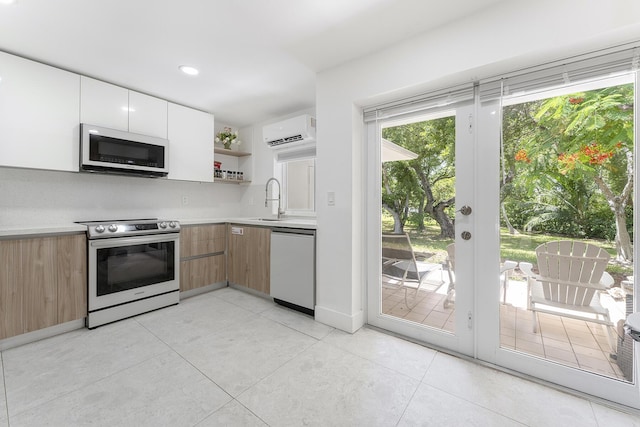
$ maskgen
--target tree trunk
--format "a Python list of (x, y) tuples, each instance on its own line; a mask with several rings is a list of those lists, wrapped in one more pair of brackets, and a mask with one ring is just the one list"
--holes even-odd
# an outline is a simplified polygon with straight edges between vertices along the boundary
[(395, 234), (399, 234), (403, 233), (403, 227), (404, 225), (401, 219), (400, 213), (395, 211), (395, 210), (386, 204), (383, 204), (383, 208), (387, 210), (392, 216), (394, 221), (394, 228), (393, 233)]
[(625, 211), (623, 206), (618, 206), (614, 211), (616, 230), (616, 235), (615, 239), (617, 254), (617, 259), (620, 261), (626, 261), (633, 262), (633, 251), (630, 237), (627, 229)]
[(424, 213), (424, 196), (422, 196), (420, 202), (418, 209), (418, 213), (417, 230), (421, 232), (425, 230)]
[(600, 176), (596, 175), (594, 179), (598, 187), (602, 192), (607, 200), (615, 218), (616, 232), (615, 241), (618, 261), (629, 262), (633, 262), (633, 250), (630, 237), (626, 225), (625, 208), (631, 197), (634, 176), (633, 169), (633, 154), (627, 151), (627, 181), (624, 188), (619, 196), (615, 195)]
[(454, 223), (443, 210), (448, 207), (455, 202), (455, 197), (447, 201), (439, 203), (435, 206), (433, 210), (433, 214), (434, 218), (440, 226), (441, 230), (440, 236), (444, 238), (455, 238), (455, 228)]
[(437, 222), (441, 229), (441, 237), (455, 237), (454, 223), (443, 210), (455, 204), (455, 197), (448, 200), (440, 202), (436, 204), (432, 189), (431, 183), (422, 168), (414, 167), (415, 170), (424, 193), (424, 198), (423, 211), (428, 214)]
[(502, 216), (509, 231), (509, 234), (514, 235), (520, 234), (519, 233), (512, 225), (508, 217), (504, 203), (505, 202), (500, 203), (501, 207)]

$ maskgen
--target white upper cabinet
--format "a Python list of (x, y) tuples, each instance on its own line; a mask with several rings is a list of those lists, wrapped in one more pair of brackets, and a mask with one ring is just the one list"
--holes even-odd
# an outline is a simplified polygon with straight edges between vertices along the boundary
[(79, 171), (79, 120), (80, 76), (69, 72), (0, 52), (0, 166), (5, 166), (70, 171)]
[(133, 91), (129, 91), (129, 131), (131, 132), (163, 138), (167, 138), (167, 125), (168, 103), (167, 101), (137, 92)]
[(83, 76), (81, 78), (81, 99), (80, 108), (81, 114), (80, 119), (81, 123), (86, 123), (117, 130), (128, 131), (129, 99), (128, 89)]
[(170, 157), (169, 164), (169, 179), (208, 182), (213, 182), (214, 140), (214, 119), (213, 115), (178, 105), (169, 103), (168, 108), (168, 138), (170, 142), (169, 153)]
[(114, 129), (164, 138), (167, 138), (167, 101), (94, 79), (82, 76), (81, 81), (81, 122)]
[(169, 179), (208, 182), (213, 182), (214, 136), (214, 115), (171, 103), (161, 99), (9, 54), (0, 51), (0, 166), (77, 172), (79, 168), (80, 132), (79, 123), (87, 123), (114, 129), (169, 139)]

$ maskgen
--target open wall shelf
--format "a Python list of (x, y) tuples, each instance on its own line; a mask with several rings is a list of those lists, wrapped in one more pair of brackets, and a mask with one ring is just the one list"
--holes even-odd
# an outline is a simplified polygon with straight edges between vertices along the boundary
[(214, 152), (217, 154), (230, 155), (228, 156), (241, 157), (249, 156), (252, 154), (249, 152), (235, 151), (233, 150), (216, 147), (214, 147)]

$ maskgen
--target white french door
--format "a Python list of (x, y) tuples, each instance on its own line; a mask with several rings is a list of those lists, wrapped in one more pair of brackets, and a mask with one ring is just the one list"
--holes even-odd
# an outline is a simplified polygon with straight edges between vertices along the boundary
[[(421, 112), (369, 123), (367, 128), (368, 180), (368, 257), (368, 323), (416, 339), (430, 343), (435, 346), (472, 356), (474, 355), (474, 296), (473, 292), (474, 274), (474, 205), (473, 182), (475, 178), (474, 154), (475, 108), (473, 102), (462, 102), (446, 109), (429, 113)], [(416, 283), (407, 285), (408, 291), (401, 286), (386, 286), (383, 279), (381, 260), (381, 220), (382, 165), (381, 150), (383, 129), (415, 123), (426, 123), (443, 119), (456, 122), (449, 131), (456, 136), (451, 135), (450, 147), (443, 146), (442, 151), (453, 150), (455, 154), (455, 176), (452, 180), (455, 184), (455, 208), (448, 209), (455, 212), (455, 236), (444, 243), (455, 243), (455, 284), (451, 287), (448, 267), (443, 256), (432, 256), (420, 263), (431, 269), (430, 277), (425, 280), (419, 290), (415, 291)], [(471, 206), (472, 213), (466, 216), (459, 212), (461, 206)], [(471, 238), (466, 239), (462, 237), (463, 232)], [(415, 244), (413, 250), (419, 252), (419, 247)], [(395, 277), (396, 283), (402, 279)]]
[[(520, 269), (496, 298), (496, 280), (478, 270), (476, 289), (493, 289), (489, 292), (476, 291), (477, 323), (477, 358), (575, 390), (636, 408), (640, 408), (640, 395), (637, 378), (637, 352), (629, 338), (621, 334), (621, 326), (631, 305), (637, 307), (637, 302), (633, 301), (634, 261), (616, 261), (614, 240), (600, 239), (592, 229), (579, 228), (586, 214), (595, 210), (599, 203), (602, 207), (600, 224), (615, 229), (602, 189), (610, 184), (612, 191), (623, 191), (625, 171), (636, 170), (637, 133), (632, 130), (638, 114), (626, 113), (629, 104), (638, 105), (639, 95), (633, 89), (635, 78), (635, 73), (552, 87), (549, 91), (540, 88), (533, 92), (486, 102), (478, 103), (479, 133), (475, 164), (482, 164), (488, 174), (478, 176), (476, 187), (478, 214), (475, 219), (483, 225), (476, 234), (482, 244), (476, 248), (476, 264), (493, 265), (510, 257), (521, 265), (536, 264), (536, 258), (527, 258), (525, 253), (546, 242), (559, 240), (591, 244), (609, 251), (612, 257), (601, 283), (607, 283), (608, 288), (595, 294), (594, 299), (609, 315), (609, 326), (594, 322), (591, 314), (546, 306), (548, 313), (531, 311), (530, 296), (535, 292)], [(509, 189), (500, 194), (500, 173), (509, 174), (509, 155), (516, 176), (508, 186), (518, 187), (517, 174), (526, 175), (529, 194), (517, 196), (517, 204), (539, 214), (519, 229), (530, 229), (514, 239), (505, 232), (504, 215), (517, 217), (518, 205), (509, 213), (500, 203), (509, 198)], [(546, 122), (537, 122), (547, 130), (555, 126), (566, 129), (568, 123), (575, 126), (578, 121), (561, 123), (564, 117), (579, 117), (585, 125), (580, 133), (565, 132), (549, 140), (548, 134), (534, 132), (533, 136), (511, 135), (506, 121), (523, 112), (537, 111), (527, 116), (543, 120), (542, 110), (556, 107)], [(619, 132), (612, 143), (605, 131), (614, 127), (627, 114), (625, 138)], [(589, 186), (571, 173), (582, 167), (582, 173), (596, 173)], [(638, 225), (638, 215), (630, 202), (626, 214)], [(637, 173), (630, 182), (638, 189)], [(503, 233), (499, 235), (501, 217)], [(593, 180), (600, 181), (600, 186), (593, 184)], [(587, 143), (578, 143), (582, 137)], [(559, 166), (553, 167), (557, 158)], [(504, 135), (500, 138), (501, 125)]]
[[(621, 357), (620, 328), (613, 327), (617, 334), (611, 347), (604, 348), (605, 340), (598, 337), (600, 325), (585, 324), (600, 346), (617, 375), (604, 373), (592, 359), (591, 348), (570, 335), (578, 328), (568, 316), (532, 314), (528, 306), (529, 289), (518, 264), (533, 261), (518, 255), (520, 248), (514, 247), (501, 236), (501, 226), (504, 231), (501, 189), (501, 174), (505, 172), (505, 159), (502, 118), (504, 113), (503, 98), (498, 97), (483, 99), (476, 95), (473, 102), (458, 102), (448, 109), (455, 120), (455, 229), (451, 243), (455, 243), (455, 301), (447, 308), (433, 304), (445, 297), (449, 265), (441, 261), (441, 268), (443, 287), (438, 287), (436, 276), (422, 294), (409, 292), (411, 300), (403, 300), (401, 292), (387, 290), (381, 261), (384, 220), (381, 205), (383, 189), (381, 144), (386, 128), (419, 121), (428, 121), (433, 118), (428, 111), (368, 121), (366, 146), (367, 196), (366, 230), (367, 266), (367, 320), (369, 324), (445, 349), (466, 355), (565, 387), (635, 408), (640, 408), (640, 391), (637, 378), (638, 355), (633, 346), (626, 350), (631, 360), (631, 374), (620, 375), (622, 365), (615, 359)], [(626, 277), (627, 292), (633, 292), (635, 269), (627, 263), (625, 271), (613, 269), (617, 284)], [(543, 330), (531, 331), (531, 324), (513, 326), (514, 337), (505, 332), (512, 315), (528, 321), (535, 319)], [(555, 328), (554, 324), (562, 325), (568, 337), (566, 343), (544, 333)], [(433, 312), (434, 317), (450, 316), (444, 327), (428, 322)], [(555, 89), (548, 93), (548, 98), (579, 89)], [(638, 146), (637, 132), (633, 132), (630, 150), (636, 151)], [(640, 105), (640, 96), (635, 90), (633, 105)], [(635, 208), (632, 215), (635, 225), (640, 219)], [(639, 187), (637, 172), (633, 179), (634, 189)], [(634, 156), (630, 170), (637, 170), (637, 161)], [(581, 98), (568, 98), (569, 104), (575, 104)], [(529, 161), (521, 150), (518, 160)], [(638, 302), (633, 299), (632, 310), (638, 311)], [(532, 174), (531, 186), (539, 186)], [(635, 123), (640, 115), (637, 111), (633, 113)], [(638, 73), (633, 73), (631, 80), (634, 84)], [(567, 234), (573, 239), (578, 239), (577, 234)], [(570, 357), (575, 357), (575, 364), (568, 361)], [(600, 81), (592, 87), (603, 87)], [(623, 104), (621, 111), (631, 107)]]

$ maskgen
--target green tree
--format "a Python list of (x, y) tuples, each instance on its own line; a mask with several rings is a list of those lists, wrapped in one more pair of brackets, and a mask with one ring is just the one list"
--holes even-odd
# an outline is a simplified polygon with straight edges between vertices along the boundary
[[(633, 190), (633, 134), (634, 130), (633, 111), (633, 85), (629, 84), (550, 98), (542, 102), (534, 117), (538, 126), (535, 134), (529, 137), (515, 156), (515, 160), (524, 163), (532, 163), (537, 171), (547, 171), (547, 180), (561, 182), (557, 173), (563, 175), (567, 183), (592, 182), (606, 200), (615, 219), (615, 240), (618, 258), (622, 261), (632, 261), (633, 255), (631, 240), (627, 227), (626, 209), (630, 202)], [(589, 188), (583, 184), (582, 191)], [(577, 208), (577, 202), (571, 205)]]
[(424, 216), (428, 215), (439, 224), (442, 237), (454, 237), (455, 233), (451, 210), (455, 203), (455, 120), (453, 116), (443, 118), (407, 124), (383, 129), (383, 137), (419, 155), (416, 159), (404, 162), (392, 162), (407, 164), (413, 171), (413, 183), (406, 200), (415, 200), (410, 205), (409, 209), (415, 210), (418, 229), (424, 229)]
[(417, 190), (415, 174), (406, 162), (397, 161), (393, 162), (384, 163), (382, 167), (382, 207), (391, 214), (394, 220), (394, 233), (400, 233), (404, 231), (404, 227), (409, 215), (410, 204)]

